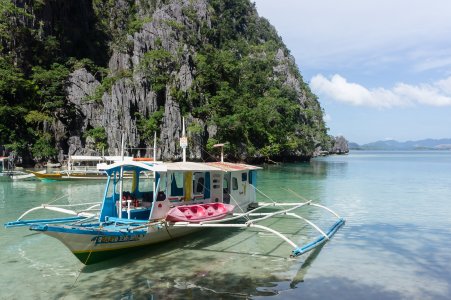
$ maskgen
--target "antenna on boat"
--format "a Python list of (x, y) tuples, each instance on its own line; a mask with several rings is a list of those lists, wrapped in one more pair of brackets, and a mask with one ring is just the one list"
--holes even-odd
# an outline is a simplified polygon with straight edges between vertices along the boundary
[(183, 162), (186, 162), (186, 149), (188, 145), (188, 143), (185, 130), (185, 120), (183, 116), (182, 121), (182, 136), (180, 139), (180, 145), (182, 148), (182, 156)]
[(155, 163), (156, 159), (156, 144), (157, 134), (155, 130), (154, 134), (154, 138), (153, 153), (153, 160)]
[(212, 146), (215, 148), (220, 147), (221, 149), (221, 163), (225, 162), (224, 161), (224, 153), (223, 149), (225, 144), (223, 143), (219, 143), (221, 144), (216, 144)]
[[(123, 166), (122, 164), (120, 169), (119, 186), (119, 192), (118, 207), (117, 211), (118, 213), (117, 217), (120, 218), (122, 217), (122, 205), (123, 185), (123, 175), (124, 169), (123, 171)], [(125, 135), (123, 132), (121, 138), (122, 139), (121, 144), (121, 162), (125, 161), (124, 160), (125, 140)]]

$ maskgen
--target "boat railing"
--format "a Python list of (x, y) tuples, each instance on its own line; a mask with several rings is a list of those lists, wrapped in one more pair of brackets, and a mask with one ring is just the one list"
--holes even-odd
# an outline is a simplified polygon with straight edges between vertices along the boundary
[[(44, 223), (46, 224), (65, 223), (72, 222), (89, 218), (97, 217), (100, 210), (101, 203), (97, 202), (93, 202), (91, 203), (84, 203), (60, 205), (44, 204), (30, 209), (25, 212), (15, 221), (9, 222), (5, 224), (6, 228), (14, 227), (27, 226), (34, 224), (40, 224)], [(75, 216), (73, 217), (60, 218), (42, 219), (31, 219), (23, 220), (25, 216), (26, 216), (32, 212), (43, 209)], [(79, 210), (67, 209), (70, 208), (79, 207), (82, 206), (87, 206), (89, 207)]]

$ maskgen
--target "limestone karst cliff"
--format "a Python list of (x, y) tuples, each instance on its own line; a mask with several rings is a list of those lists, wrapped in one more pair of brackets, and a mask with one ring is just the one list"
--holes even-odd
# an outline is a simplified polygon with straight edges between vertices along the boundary
[[(178, 142), (181, 135), (181, 119), (185, 116), (189, 138), (188, 156), (192, 159), (203, 160), (213, 159), (212, 144), (219, 142), (227, 142), (228, 159), (262, 161), (268, 158), (279, 160), (309, 159), (318, 149), (330, 150), (334, 140), (328, 136), (319, 102), (302, 78), (293, 58), (273, 27), (259, 15), (250, 0), (120, 0), (116, 1), (98, 0), (63, 1), (55, 0), (1, 2), (12, 4), (16, 7), (4, 5), (2, 15), (8, 17), (8, 21), (2, 21), (5, 28), (12, 28), (14, 24), (27, 30), (28, 40), (18, 31), (16, 40), (2, 39), (2, 53), (10, 53), (0, 64), (3, 69), (18, 72), (25, 81), (29, 80), (35, 91), (29, 91), (31, 101), (10, 121), (21, 122), (33, 130), (9, 130), (23, 141), (19, 146), (2, 134), (0, 143), (14, 146), (25, 156), (27, 151), (36, 158), (59, 157), (60, 161), (64, 154), (89, 154), (102, 151), (117, 155), (121, 142), (121, 134), (125, 134), (127, 148), (142, 148), (133, 155), (152, 155), (147, 148), (152, 145), (153, 131), (158, 133), (158, 160), (179, 159), (181, 154)], [(17, 93), (0, 89), (0, 106), (17, 101)]]

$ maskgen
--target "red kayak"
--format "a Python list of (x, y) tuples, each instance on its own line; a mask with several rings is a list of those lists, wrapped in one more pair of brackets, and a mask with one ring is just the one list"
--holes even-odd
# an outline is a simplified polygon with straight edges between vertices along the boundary
[(222, 219), (227, 215), (233, 213), (234, 205), (227, 204), (221, 203), (206, 203), (208, 204), (184, 205), (176, 206), (169, 211), (166, 217), (166, 221), (181, 222), (189, 222), (196, 223), (205, 221)]

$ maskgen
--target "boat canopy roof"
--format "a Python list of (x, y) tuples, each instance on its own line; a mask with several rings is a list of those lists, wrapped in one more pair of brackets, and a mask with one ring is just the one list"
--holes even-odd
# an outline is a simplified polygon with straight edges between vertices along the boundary
[(220, 162), (209, 162), (211, 163), (206, 163), (210, 166), (221, 169), (221, 170), (226, 172), (239, 171), (254, 170), (263, 169), (260, 167), (240, 163)]
[(197, 162), (176, 162), (172, 163), (164, 163), (167, 167), (168, 171), (220, 171), (225, 172), (254, 170), (261, 169), (261, 167), (250, 165), (237, 163), (223, 162), (195, 163)]
[(221, 169), (214, 166), (210, 166), (210, 165), (205, 163), (189, 162), (173, 162), (171, 163), (167, 163), (165, 164), (167, 167), (169, 171), (198, 171), (202, 172), (209, 171), (222, 171)]
[(135, 170), (139, 172), (144, 171), (167, 172), (167, 168), (165, 164), (152, 162), (129, 161), (119, 161), (108, 166), (105, 170), (105, 172), (109, 175), (117, 171), (121, 171), (120, 170), (122, 166), (124, 171), (131, 171)]
[(119, 171), (122, 166), (124, 171), (130, 171), (134, 170), (141, 171), (146, 171), (165, 172), (170, 171), (175, 172), (179, 171), (180, 172), (206, 172), (210, 171), (229, 172), (237, 171), (256, 170), (262, 168), (244, 164), (228, 163), (218, 162), (208, 163), (186, 162), (173, 162), (165, 163), (141, 161), (119, 161), (108, 166), (105, 170), (109, 175), (117, 171)]

